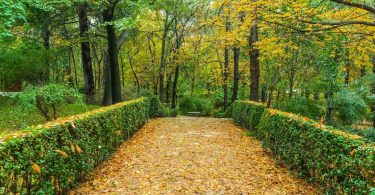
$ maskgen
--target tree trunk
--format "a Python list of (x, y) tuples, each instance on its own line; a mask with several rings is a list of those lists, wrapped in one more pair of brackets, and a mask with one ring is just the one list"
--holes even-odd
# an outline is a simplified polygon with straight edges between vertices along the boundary
[(328, 91), (326, 94), (326, 101), (327, 107), (326, 116), (325, 118), (326, 124), (332, 124), (333, 120), (333, 108), (334, 110), (333, 103), (333, 93), (332, 91)]
[(272, 100), (273, 95), (273, 91), (275, 90), (271, 89), (270, 88), (269, 92), (267, 104), (267, 108), (270, 108)]
[(234, 50), (234, 68), (233, 73), (234, 73), (233, 77), (234, 76), (233, 88), (232, 95), (232, 102), (233, 102), (238, 99), (238, 93), (239, 75), (239, 65), (240, 49), (239, 47), (235, 47)]
[(71, 48), (68, 48), (68, 66), (66, 68), (66, 73), (68, 77), (68, 85), (70, 86), (74, 86), (74, 83), (72, 73), (72, 63), (71, 52)]
[(105, 60), (104, 58), (103, 79), (103, 83), (104, 89), (103, 96), (103, 100), (102, 104), (105, 106), (112, 105), (112, 87), (111, 80), (112, 82), (111, 75), (110, 64), (109, 60), (109, 56), (106, 56)]
[[(375, 128), (375, 102), (373, 102), (372, 104), (371, 111), (372, 109), (373, 119), (373, 128)], [(372, 57), (373, 65), (372, 69), (373, 75), (374, 77), (375, 75), (375, 54), (373, 54), (373, 59)], [(373, 82), (372, 91), (374, 97), (375, 95), (375, 80), (374, 78)]]
[(170, 95), (170, 88), (172, 76), (170, 73), (168, 76), (167, 82), (166, 93), (166, 103), (169, 103)]
[(51, 34), (50, 27), (50, 19), (49, 14), (46, 13), (44, 16), (42, 26), (42, 31), (43, 45), (45, 49), (46, 53), (45, 58), (45, 70), (46, 71), (42, 72), (41, 79), (42, 83), (45, 83), (49, 81), (50, 79), (50, 71), (51, 67), (50, 60), (50, 52), (49, 54), (50, 48), (50, 38)]
[(254, 24), (251, 26), (250, 31), (249, 43), (250, 49), (250, 83), (251, 81), (250, 88), (250, 100), (254, 101), (258, 101), (259, 97), (259, 80), (260, 76), (259, 57), (259, 49), (257, 49), (255, 45), (258, 40), (258, 28), (257, 21), (254, 21)]
[[(224, 56), (224, 61), (223, 78), (223, 84), (224, 102), (224, 111), (228, 106), (228, 83), (229, 65), (229, 48), (227, 47), (225, 47)], [(229, 32), (230, 30), (230, 19), (228, 15), (226, 18), (226, 22), (225, 24), (226, 28), (226, 32)]]
[(194, 94), (195, 84), (195, 73), (196, 75), (195, 68), (195, 64), (193, 64), (192, 67), (192, 76), (190, 90), (190, 95), (193, 95)]
[(89, 28), (89, 24), (87, 14), (87, 4), (83, 4), (78, 6), (79, 25), (81, 41), (81, 51), (83, 70), (85, 86), (85, 93), (87, 101), (88, 102), (92, 102), (95, 94), (95, 87), (93, 70), (92, 63), (90, 44), (88, 40), (88, 35), (87, 35)]
[(162, 38), (161, 55), (161, 59), (159, 75), (159, 98), (162, 103), (164, 100), (164, 72), (166, 60), (166, 41), (169, 29), (169, 14), (170, 13), (166, 12), (163, 34)]
[[(110, 78), (110, 80), (110, 85), (112, 97), (112, 104), (115, 104), (122, 101), (121, 88), (121, 83), (119, 67), (118, 56), (118, 50), (116, 40), (116, 33), (114, 25), (110, 22), (113, 22), (114, 18), (114, 16), (112, 12), (112, 5), (102, 12), (104, 21), (110, 23), (106, 25), (107, 38), (109, 62), (109, 66), (108, 68), (110, 73), (110, 77), (109, 79), (107, 75), (106, 79), (107, 79), (105, 87), (109, 87), (108, 82)], [(108, 93), (109, 90), (107, 88), (107, 93)], [(108, 94), (104, 94), (108, 96)], [(103, 103), (104, 105), (104, 100)]]
[(261, 100), (264, 104), (266, 102), (267, 98), (267, 89), (265, 85), (262, 87), (261, 94)]
[(172, 88), (172, 103), (171, 108), (174, 109), (176, 108), (177, 104), (177, 87), (179, 75), (179, 65), (177, 65), (175, 71), (174, 80)]

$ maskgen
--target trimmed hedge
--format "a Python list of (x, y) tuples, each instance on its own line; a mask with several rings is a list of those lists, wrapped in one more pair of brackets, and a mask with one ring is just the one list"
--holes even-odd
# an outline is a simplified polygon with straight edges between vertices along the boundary
[[(259, 104), (254, 104), (250, 102), (238, 102), (232, 113), (236, 122), (240, 122), (247, 127), (254, 127), (257, 123), (255, 134), (262, 142), (265, 147), (271, 149), (275, 158), (282, 161), (289, 168), (298, 172), (299, 175), (314, 183), (320, 184), (328, 194), (368, 194), (375, 193), (374, 183), (375, 173), (375, 144), (368, 143), (359, 136), (346, 133), (318, 123), (308, 118), (272, 109), (265, 109), (259, 121), (257, 118), (259, 115)], [(253, 113), (253, 117), (246, 117), (241, 115), (247, 114), (250, 115), (252, 110), (258, 111)]]
[(91, 173), (95, 166), (107, 158), (115, 149), (119, 145), (125, 140), (131, 137), (133, 133), (143, 125), (149, 119), (149, 100), (143, 98), (131, 101), (99, 109), (80, 115), (58, 120), (47, 124), (38, 126), (26, 131), (0, 138), (0, 194), (64, 194)]
[(266, 108), (263, 104), (251, 101), (235, 101), (231, 109), (232, 109), (232, 117), (236, 123), (247, 128), (247, 129), (255, 131), (259, 123), (261, 117), (263, 113)]

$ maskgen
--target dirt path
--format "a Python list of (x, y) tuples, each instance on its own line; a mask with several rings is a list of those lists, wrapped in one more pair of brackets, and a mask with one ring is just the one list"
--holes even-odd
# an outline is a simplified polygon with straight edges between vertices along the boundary
[(180, 117), (176, 118), (163, 118), (153, 120), (136, 133), (132, 139), (124, 143), (111, 158), (96, 169), (91, 180), (83, 184), (70, 193), (75, 194), (241, 194), (314, 194), (314, 188), (307, 185), (304, 181), (292, 177), (285, 168), (280, 167), (275, 164), (271, 157), (266, 154), (261, 147), (260, 142), (253, 138), (245, 136), (243, 129), (235, 126), (231, 120), (225, 119)]

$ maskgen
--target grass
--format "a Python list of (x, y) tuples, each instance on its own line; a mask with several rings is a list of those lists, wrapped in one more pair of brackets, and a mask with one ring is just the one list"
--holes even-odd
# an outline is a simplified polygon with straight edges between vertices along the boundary
[[(22, 129), (28, 126), (37, 125), (47, 122), (47, 120), (39, 113), (37, 109), (32, 109), (24, 110), (20, 111), (19, 107), (11, 100), (13, 99), (1, 97), (0, 100), (0, 135), (8, 132), (15, 131)], [(95, 105), (76, 104), (72, 104), (64, 107), (59, 113), (59, 117), (65, 117), (80, 114), (100, 107), (101, 106)]]

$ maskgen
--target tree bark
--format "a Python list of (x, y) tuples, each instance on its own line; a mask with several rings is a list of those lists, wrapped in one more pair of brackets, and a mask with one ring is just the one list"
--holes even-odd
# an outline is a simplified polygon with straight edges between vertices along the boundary
[(122, 101), (121, 88), (121, 83), (119, 67), (118, 56), (118, 49), (116, 41), (116, 33), (114, 25), (110, 23), (113, 22), (114, 18), (114, 14), (112, 11), (112, 6), (110, 6), (105, 10), (102, 13), (104, 21), (108, 23), (106, 26), (108, 50), (109, 63), (109, 67), (107, 67), (107, 68), (110, 73), (110, 78), (108, 78), (108, 74), (106, 77), (106, 82), (105, 87), (109, 87), (109, 80), (110, 80), (110, 86), (111, 90), (107, 89), (105, 89), (105, 98), (107, 101), (102, 100), (104, 105), (104, 103), (108, 103), (111, 101), (108, 101), (109, 97), (109, 91), (111, 91), (112, 98), (112, 104), (115, 104)]
[(333, 112), (334, 108), (333, 101), (333, 93), (332, 91), (328, 91), (326, 94), (326, 103), (327, 108), (325, 120), (326, 124), (332, 124), (333, 120)]
[(239, 76), (239, 65), (240, 49), (239, 47), (235, 47), (233, 51), (234, 55), (234, 68), (233, 73), (234, 73), (233, 77), (234, 77), (233, 85), (232, 98), (232, 102), (233, 102), (238, 99), (238, 94)]
[(169, 103), (170, 97), (170, 90), (171, 84), (172, 76), (173, 75), (169, 74), (167, 80), (166, 95), (166, 103)]
[[(371, 111), (372, 109), (373, 119), (373, 128), (375, 128), (375, 102), (373, 102), (372, 104)], [(372, 59), (373, 65), (372, 69), (373, 75), (374, 77), (375, 75), (375, 55), (374, 53)], [(375, 80), (374, 78), (373, 82), (372, 91), (374, 97), (375, 95)]]
[(262, 87), (261, 94), (261, 102), (265, 103), (267, 99), (267, 89), (265, 85)]
[(79, 25), (81, 41), (81, 51), (83, 70), (85, 86), (85, 93), (87, 101), (88, 102), (92, 102), (95, 94), (95, 87), (93, 70), (90, 44), (88, 40), (88, 36), (87, 34), (89, 29), (89, 25), (87, 13), (87, 4), (83, 4), (78, 6)]
[[(228, 106), (228, 83), (229, 65), (229, 48), (227, 47), (225, 47), (224, 56), (224, 61), (223, 78), (223, 84), (224, 102), (224, 111)], [(230, 30), (230, 25), (229, 16), (226, 17), (226, 22), (225, 24), (226, 28), (226, 32), (229, 32)]]
[(163, 34), (162, 39), (161, 54), (161, 58), (159, 76), (159, 98), (162, 103), (164, 100), (164, 72), (166, 60), (166, 41), (169, 29), (169, 13), (166, 11)]
[(46, 53), (45, 58), (45, 70), (46, 71), (42, 72), (41, 79), (42, 83), (45, 83), (49, 81), (50, 79), (50, 71), (51, 67), (50, 60), (50, 52), (49, 54), (50, 48), (50, 38), (51, 34), (50, 27), (50, 17), (48, 13), (47, 12), (44, 16), (42, 24), (42, 31), (43, 45), (45, 49)]
[(253, 101), (258, 101), (259, 97), (259, 80), (260, 76), (259, 57), (259, 49), (255, 48), (255, 44), (258, 40), (258, 28), (257, 21), (254, 21), (254, 22), (250, 29), (249, 45), (250, 47), (250, 83), (251, 81), (250, 88), (250, 100)]
[(172, 103), (171, 108), (174, 109), (176, 108), (177, 104), (177, 87), (179, 75), (179, 65), (177, 65), (175, 69), (175, 73), (174, 78), (172, 90)]

